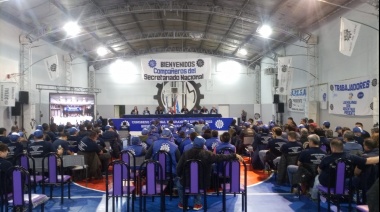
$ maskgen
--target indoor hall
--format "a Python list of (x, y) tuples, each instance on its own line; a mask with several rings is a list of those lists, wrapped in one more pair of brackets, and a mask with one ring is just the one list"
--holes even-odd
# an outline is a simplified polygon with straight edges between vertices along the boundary
[[(18, 126), (15, 137), (25, 138), (24, 149), (28, 148), (35, 133), (43, 123), (70, 126), (80, 131), (80, 126), (90, 123), (103, 125), (103, 132), (111, 119), (121, 139), (119, 145), (122, 149), (131, 146), (132, 137), (140, 137), (144, 128), (151, 130), (152, 120), (164, 130), (172, 124), (176, 129), (180, 128), (184, 121), (206, 125), (220, 136), (231, 129), (231, 123), (236, 119), (236, 126), (243, 128), (252, 128), (255, 134), (262, 134), (261, 130), (276, 126), (284, 128), (291, 117), (299, 134), (307, 124), (302, 120), (313, 120), (312, 125), (327, 131), (328, 125), (333, 138), (340, 138), (339, 130), (346, 127), (352, 132), (361, 133), (363, 137), (378, 130), (379, 35), (378, 30), (379, 0), (352, 1), (348, 0), (280, 0), (213, 0), (197, 1), (169, 0), (165, 1), (135, 0), (0, 0), (0, 128), (4, 128), (6, 133), (0, 137), (11, 138), (13, 126)], [(291, 189), (289, 182), (277, 184), (277, 172), (268, 172), (252, 139), (245, 147), (243, 133), (238, 144), (234, 143), (239, 154), (243, 156), (248, 169), (247, 210), (262, 209), (272, 211), (317, 211), (318, 201), (313, 201), (308, 193), (298, 196), (297, 189)], [(60, 187), (54, 188), (53, 198), (45, 203), (45, 210), (84, 211), (105, 210), (105, 175), (101, 175), (103, 180), (87, 182), (71, 178), (71, 199), (67, 198), (68, 186), (64, 184), (64, 204), (60, 204)], [(217, 196), (211, 188), (207, 196), (207, 210), (212, 211), (223, 211), (222, 195)], [(227, 194), (227, 211), (241, 211), (241, 197)], [(166, 211), (177, 211), (179, 198), (175, 195), (171, 201), (167, 191), (165, 198)], [(156, 197), (154, 203), (147, 198), (147, 211), (157, 210), (160, 206), (160, 198)], [(350, 199), (355, 209), (358, 198), (354, 195)], [(327, 201), (322, 199), (321, 210), (327, 210)], [(122, 201), (119, 206), (120, 211), (126, 209), (126, 202)], [(348, 212), (348, 203), (343, 201), (342, 210)], [(134, 201), (136, 210), (140, 208), (138, 196)], [(41, 186), (36, 187), (36, 194), (42, 194)], [(123, 127), (128, 127), (130, 132), (123, 132)], [(360, 139), (356, 142), (364, 146), (364, 141)], [(180, 111), (186, 107), (190, 114)], [(108, 162), (118, 158), (111, 155)], [(198, 125), (198, 132), (204, 132)]]

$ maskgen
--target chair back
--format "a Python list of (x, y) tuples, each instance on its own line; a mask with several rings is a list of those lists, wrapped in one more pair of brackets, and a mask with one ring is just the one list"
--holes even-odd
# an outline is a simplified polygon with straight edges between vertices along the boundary
[[(227, 175), (223, 175), (226, 177), (229, 177), (230, 171), (229, 172), (230, 166), (226, 166), (226, 161), (223, 162), (219, 162), (217, 165), (218, 173), (223, 174), (223, 173), (224, 168), (226, 167), (226, 172)], [(231, 148), (225, 147), (227, 148), (224, 148), (220, 150), (219, 150), (217, 154), (223, 154), (227, 155), (229, 154), (233, 154), (234, 152)]]
[(158, 161), (161, 164), (162, 168), (162, 173), (161, 175), (161, 170), (158, 170), (158, 176), (163, 178), (160, 178), (160, 180), (164, 180), (167, 178), (167, 174), (165, 173), (169, 173), (170, 178), (172, 175), (172, 160), (171, 156), (168, 152), (161, 150), (160, 151), (156, 153), (153, 157), (153, 159)]
[[(63, 179), (63, 171), (62, 167), (63, 163), (62, 159), (60, 156), (53, 152), (51, 152), (43, 157), (42, 162), (42, 169), (44, 173), (47, 172), (48, 174), (48, 178), (47, 182), (45, 181), (43, 182), (50, 183), (58, 183), (58, 175), (60, 174), (62, 175), (61, 178)], [(60, 161), (60, 164), (58, 164), (58, 161)], [(46, 163), (47, 161), (47, 165)]]
[[(133, 153), (131, 151), (127, 150), (123, 150), (122, 152), (121, 150), (121, 160), (127, 164), (131, 169), (132, 167), (132, 170), (135, 174), (136, 168), (135, 157)], [(130, 174), (131, 173), (126, 170), (126, 167), (123, 167), (123, 179), (127, 179), (131, 177)]]
[(206, 178), (202, 177), (203, 175), (204, 166), (201, 160), (193, 159), (189, 160), (187, 160), (184, 165), (183, 176), (184, 181), (187, 185), (183, 185), (184, 189), (186, 188), (190, 189), (188, 193), (193, 194), (199, 194), (203, 188), (203, 187), (206, 183), (205, 182)]
[[(141, 164), (140, 169), (140, 173), (142, 173), (146, 175), (146, 188), (144, 193), (143, 193), (142, 188), (143, 188), (142, 181), (141, 179), (140, 182), (140, 193), (145, 195), (153, 195), (158, 194), (156, 185), (160, 183), (161, 187), (160, 191), (162, 192), (163, 180), (163, 176), (159, 176), (163, 174), (163, 173), (161, 164), (157, 161), (151, 160), (146, 160)], [(156, 174), (159, 173), (158, 175)]]
[[(12, 177), (13, 197), (13, 206), (16, 207), (23, 207), (25, 203), (24, 200), (24, 185), (28, 182), (29, 174), (24, 168), (19, 166), (15, 166), (13, 169), (12, 173)], [(28, 188), (30, 188), (30, 183), (28, 183)]]
[[(124, 174), (125, 171), (130, 173), (130, 167), (123, 161), (119, 160), (115, 160), (108, 165), (113, 167), (112, 171), (113, 169), (112, 176), (112, 188), (109, 187), (110, 184), (108, 176), (108, 172), (106, 172), (106, 196), (121, 196), (128, 195), (132, 192), (131, 189), (131, 183), (129, 179), (130, 178), (125, 179), (123, 178)], [(110, 195), (109, 192), (111, 189), (112, 193)]]
[[(240, 191), (241, 184), (240, 181), (240, 176), (241, 172), (240, 167), (240, 162), (237, 160), (233, 160), (225, 163), (224, 168), (224, 180), (225, 182), (228, 177), (230, 182), (230, 186), (229, 191), (227, 191), (225, 192), (232, 193), (239, 193)], [(245, 176), (246, 174), (246, 168), (245, 170)]]
[(329, 188), (333, 187), (335, 190), (334, 194), (339, 195), (344, 195), (345, 193), (346, 183), (346, 179), (349, 179), (349, 187), (351, 184), (351, 179), (353, 171), (352, 169), (351, 162), (350, 160), (340, 158), (330, 165), (330, 173), (329, 184)]

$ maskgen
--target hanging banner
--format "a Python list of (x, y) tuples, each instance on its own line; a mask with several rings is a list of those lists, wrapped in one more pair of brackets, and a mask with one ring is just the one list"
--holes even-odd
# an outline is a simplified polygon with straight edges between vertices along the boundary
[(375, 78), (363, 77), (359, 78), (331, 83), (329, 86), (330, 90), (329, 101), (329, 113), (334, 114), (354, 116), (365, 116), (373, 114), (373, 96), (377, 95), (375, 93), (378, 88), (378, 80)]
[(14, 107), (15, 105), (16, 98), (15, 96), (17, 83), (13, 82), (0, 82), (0, 106), (7, 106)]
[(328, 106), (327, 99), (328, 101), (328, 85), (326, 84), (322, 85), (320, 85), (319, 88), (319, 95), (320, 109), (322, 109), (326, 110)]
[(343, 54), (347, 56), (351, 56), (360, 30), (361, 24), (351, 21), (345, 18), (341, 18), (340, 34), (340, 38), (339, 51)]
[(44, 62), (45, 63), (49, 78), (51, 79), (49, 80), (54, 80), (58, 78), (59, 78), (59, 72), (58, 57), (56, 54), (45, 59)]
[(293, 72), (292, 68), (290, 68), (292, 61), (292, 57), (278, 57), (278, 78), (279, 82), (278, 87), (278, 94), (281, 95), (287, 95), (290, 91), (291, 84), (292, 82)]
[(190, 58), (188, 59), (142, 59), (141, 63), (143, 74), (142, 73), (143, 80), (154, 81), (193, 81), (206, 79), (207, 80), (211, 78), (211, 59), (207, 58), (199, 59)]
[(307, 98), (307, 91), (306, 93), (307, 88), (301, 88), (297, 89), (291, 89), (290, 96), (288, 100), (288, 110), (294, 112), (305, 112), (305, 105)]

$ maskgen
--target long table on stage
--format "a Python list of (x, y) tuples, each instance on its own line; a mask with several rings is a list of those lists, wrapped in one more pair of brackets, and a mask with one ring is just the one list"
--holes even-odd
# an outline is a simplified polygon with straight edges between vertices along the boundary
[(222, 118), (221, 114), (177, 114), (173, 115), (169, 114), (164, 114), (162, 115), (124, 115), (123, 118), (116, 118), (112, 119), (117, 129), (120, 130), (120, 127), (123, 121), (127, 121), (130, 127), (130, 131), (140, 131), (144, 128), (148, 128), (151, 124), (151, 120), (159, 120), (162, 127), (168, 126), (168, 121), (172, 120), (176, 128), (180, 127), (185, 120), (191, 123), (198, 121), (201, 119), (208, 123), (212, 130), (227, 131), (233, 119), (231, 118)]
[(161, 118), (198, 118), (222, 118), (222, 115), (220, 114), (172, 114), (163, 114), (157, 115), (153, 114), (149, 115), (130, 115), (127, 114), (123, 115), (123, 118), (148, 118), (152, 119)]

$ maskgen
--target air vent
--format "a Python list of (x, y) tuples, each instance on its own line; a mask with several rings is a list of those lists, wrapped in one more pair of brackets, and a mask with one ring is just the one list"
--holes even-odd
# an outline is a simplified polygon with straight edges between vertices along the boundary
[(269, 68), (265, 69), (264, 73), (267, 75), (272, 75), (277, 73), (277, 69), (273, 68)]

